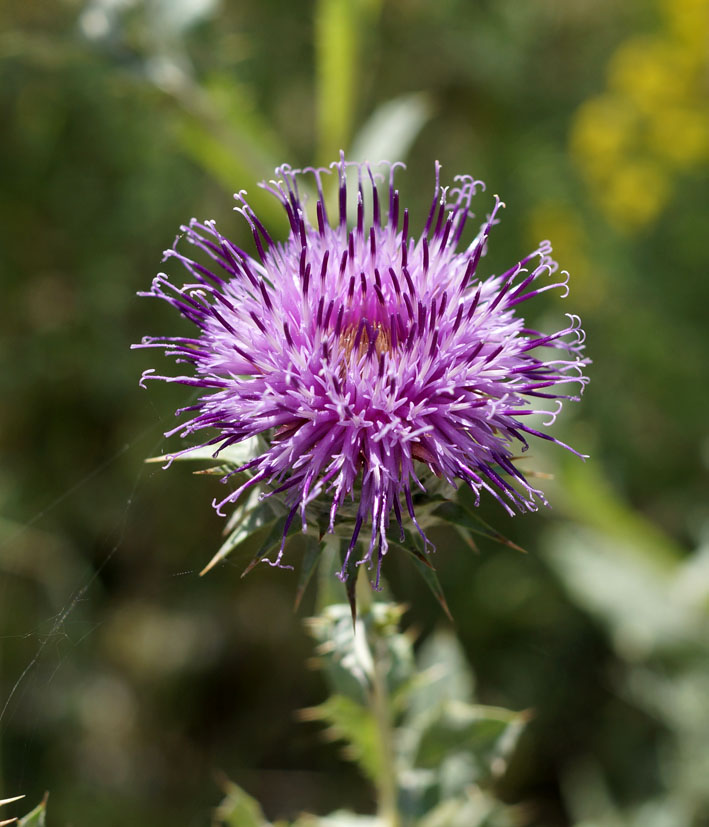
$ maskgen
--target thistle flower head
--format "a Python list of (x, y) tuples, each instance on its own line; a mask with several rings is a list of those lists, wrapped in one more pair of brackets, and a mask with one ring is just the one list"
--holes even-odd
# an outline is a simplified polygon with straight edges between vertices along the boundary
[[(252, 230), (256, 254), (250, 255), (220, 233), (213, 221), (190, 221), (165, 257), (178, 259), (189, 274), (189, 282), (178, 287), (160, 273), (147, 294), (164, 299), (197, 327), (194, 337), (146, 337), (140, 347), (158, 347), (191, 367), (184, 376), (158, 376), (147, 370), (143, 377), (196, 386), (203, 394), (186, 411), (191, 417), (172, 432), (187, 435), (207, 430), (215, 452), (260, 435), (263, 447), (236, 471), (247, 473), (246, 481), (214, 505), (219, 512), (253, 486), (261, 486), (263, 498), (283, 493), (288, 509), (280, 551), (270, 563), (281, 566), (286, 535), (297, 516), (306, 528), (309, 511), (326, 506), (328, 530), (333, 532), (343, 508), (353, 508), (351, 534), (340, 578), (345, 579), (359, 541), (363, 550), (357, 562), (376, 567), (376, 586), (389, 534), (410, 519), (430, 546), (416, 518), (412, 491), (425, 487), (425, 477), (472, 488), (477, 501), (484, 490), (511, 513), (533, 510), (546, 501), (516, 464), (514, 454), (527, 449), (530, 436), (564, 444), (529, 422), (537, 414), (550, 426), (566, 401), (584, 388), (583, 335), (578, 317), (570, 315), (562, 329), (547, 334), (528, 328), (519, 312), (522, 303), (554, 287), (568, 293), (566, 274), (560, 278), (547, 241), (500, 275), (480, 276), (480, 262), (503, 203), (495, 196), (493, 210), (471, 242), (463, 240), (471, 215), (471, 199), (483, 185), (469, 176), (456, 176), (452, 189), (440, 185), (440, 166), (436, 164), (433, 200), (423, 231), (415, 234), (394, 182), (400, 164), (356, 165), (341, 159), (328, 170), (277, 168), (275, 180), (261, 184), (281, 202), (291, 227), (286, 241), (275, 242), (240, 192), (237, 208)], [(339, 187), (334, 210), (327, 207), (328, 172), (337, 176)], [(348, 172), (356, 171), (356, 209), (348, 215)], [(306, 180), (315, 189), (314, 206), (300, 192)], [(181, 240), (196, 248), (195, 259), (183, 251)]]

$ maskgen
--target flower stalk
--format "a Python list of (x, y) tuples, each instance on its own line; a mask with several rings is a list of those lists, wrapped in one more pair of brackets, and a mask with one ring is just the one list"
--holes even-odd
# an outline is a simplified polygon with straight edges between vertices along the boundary
[(394, 744), (394, 732), (391, 706), (386, 677), (388, 666), (385, 642), (375, 639), (373, 649), (373, 668), (370, 698), (371, 711), (376, 722), (381, 768), (377, 784), (378, 814), (384, 827), (401, 827), (398, 805), (398, 790), (396, 762)]

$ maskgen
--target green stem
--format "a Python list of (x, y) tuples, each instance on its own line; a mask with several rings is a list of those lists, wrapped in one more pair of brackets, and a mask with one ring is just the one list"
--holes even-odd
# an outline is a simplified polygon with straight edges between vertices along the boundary
[(372, 710), (376, 723), (379, 742), (380, 766), (378, 781), (378, 815), (385, 827), (401, 827), (397, 801), (397, 783), (393, 737), (392, 718), (386, 679), (387, 658), (383, 656), (384, 641), (375, 640), (372, 653), (374, 665), (370, 701)]

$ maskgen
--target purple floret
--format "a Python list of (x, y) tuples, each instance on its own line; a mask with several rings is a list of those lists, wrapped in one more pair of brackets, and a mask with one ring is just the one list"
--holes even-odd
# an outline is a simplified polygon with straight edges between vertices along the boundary
[[(362, 529), (370, 528), (359, 563), (376, 564), (377, 584), (392, 514), (402, 535), (406, 512), (430, 546), (416, 520), (411, 488), (423, 489), (422, 473), (428, 470), (455, 488), (461, 480), (478, 496), (485, 489), (510, 513), (535, 510), (547, 501), (516, 465), (513, 449), (526, 451), (530, 435), (570, 447), (525, 423), (540, 413), (551, 426), (566, 400), (576, 400), (586, 383), (581, 320), (569, 314), (566, 327), (550, 335), (528, 328), (516, 309), (525, 300), (556, 287), (568, 294), (567, 277), (554, 279), (558, 269), (547, 241), (500, 276), (478, 277), (477, 269), (502, 203), (497, 197), (490, 216), (470, 244), (458, 251), (479, 180), (456, 175), (454, 188), (441, 187), (436, 163), (434, 197), (423, 234), (414, 236), (393, 179), (398, 164), (382, 164), (389, 178), (384, 187), (371, 167), (340, 161), (332, 165), (339, 178), (338, 216), (331, 222), (323, 190), (329, 170), (277, 168), (275, 181), (261, 184), (283, 204), (291, 227), (286, 242), (274, 242), (240, 192), (237, 207), (252, 229), (257, 255), (251, 256), (220, 234), (213, 222), (192, 220), (164, 258), (177, 258), (191, 275), (190, 282), (178, 288), (160, 273), (147, 294), (166, 300), (199, 329), (194, 338), (147, 337), (139, 347), (158, 347), (194, 368), (189, 375), (169, 377), (146, 371), (143, 378), (196, 386), (207, 391), (187, 411), (193, 417), (166, 435), (210, 430), (215, 452), (261, 434), (266, 448), (238, 470), (249, 472), (247, 481), (214, 506), (219, 513), (252, 486), (261, 485), (265, 496), (282, 493), (289, 507), (283, 540), (299, 512), (305, 530), (308, 505), (328, 499), (330, 532), (346, 499), (355, 501), (354, 528), (340, 576), (343, 580)], [(347, 224), (347, 172), (357, 173), (357, 205), (352, 225)], [(312, 221), (297, 183), (307, 174), (318, 192)], [(209, 267), (177, 250), (180, 237), (200, 250)], [(284, 544), (272, 564), (281, 566)], [(380, 189), (389, 201), (382, 209)]]

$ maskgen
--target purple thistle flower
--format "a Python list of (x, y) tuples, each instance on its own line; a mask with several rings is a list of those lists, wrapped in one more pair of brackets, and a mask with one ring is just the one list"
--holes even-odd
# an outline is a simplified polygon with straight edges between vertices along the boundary
[[(164, 256), (180, 260), (192, 280), (178, 288), (160, 273), (146, 295), (163, 298), (199, 329), (195, 337), (146, 337), (138, 347), (158, 347), (194, 368), (188, 376), (158, 376), (150, 369), (142, 377), (198, 387), (206, 392), (187, 410), (193, 418), (167, 434), (216, 431), (203, 445), (218, 446), (214, 453), (258, 435), (267, 437), (263, 451), (233, 472), (246, 472), (247, 480), (214, 506), (219, 513), (252, 486), (261, 485), (264, 497), (283, 493), (289, 509), (278, 554), (270, 563), (281, 567), (286, 535), (299, 512), (305, 531), (308, 510), (327, 500), (330, 533), (347, 499), (354, 500), (352, 533), (340, 576), (344, 581), (361, 531), (369, 527), (360, 564), (375, 565), (377, 587), (392, 516), (404, 538), (405, 511), (429, 548), (430, 544), (416, 517), (411, 490), (426, 490), (422, 481), (428, 470), (454, 488), (463, 481), (477, 496), (486, 490), (510, 513), (535, 510), (547, 501), (516, 466), (512, 446), (527, 450), (529, 436), (567, 445), (528, 424), (529, 416), (542, 414), (551, 425), (575, 386), (579, 394), (587, 382), (580, 319), (569, 314), (566, 327), (548, 335), (527, 327), (516, 309), (523, 302), (555, 287), (568, 294), (568, 276), (545, 282), (558, 271), (546, 241), (503, 274), (481, 278), (477, 270), (502, 203), (496, 195), (493, 210), (471, 243), (459, 250), (473, 195), (483, 182), (457, 175), (455, 188), (441, 187), (436, 163), (434, 196), (424, 229), (418, 237), (410, 233), (408, 209), (402, 208), (393, 177), (400, 163), (383, 165), (389, 177), (385, 187), (369, 165), (350, 164), (342, 158), (331, 166), (339, 178), (338, 216), (330, 219), (323, 190), (325, 169), (294, 170), (285, 164), (276, 170), (276, 180), (260, 184), (281, 202), (291, 226), (286, 242), (274, 242), (241, 193), (234, 196), (252, 231), (257, 255), (249, 255), (221, 234), (211, 220), (181, 227), (182, 237), (212, 261), (209, 267), (178, 251), (177, 242)], [(357, 170), (357, 212), (348, 226), (347, 168)], [(297, 185), (309, 173), (318, 192), (312, 218)]]

